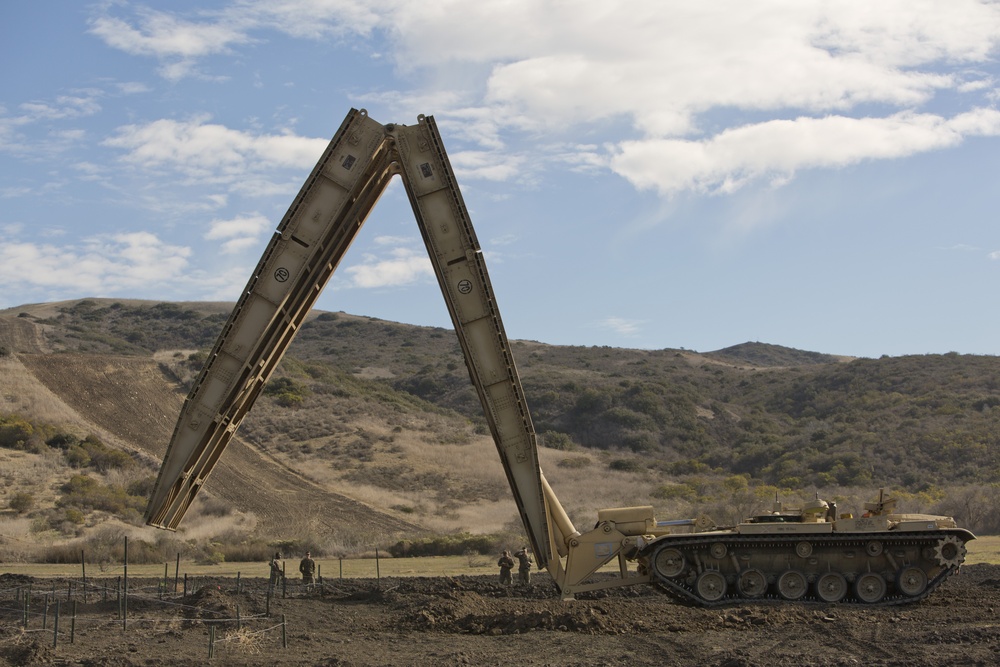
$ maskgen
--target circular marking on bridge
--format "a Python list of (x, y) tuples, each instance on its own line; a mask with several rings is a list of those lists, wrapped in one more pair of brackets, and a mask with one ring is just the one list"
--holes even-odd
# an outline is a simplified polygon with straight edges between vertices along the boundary
[(473, 290), (473, 286), (470, 280), (464, 279), (457, 284), (457, 288), (460, 293), (465, 294), (469, 294)]
[(286, 282), (290, 278), (290, 273), (285, 267), (280, 267), (274, 271), (274, 277), (277, 282), (282, 283)]

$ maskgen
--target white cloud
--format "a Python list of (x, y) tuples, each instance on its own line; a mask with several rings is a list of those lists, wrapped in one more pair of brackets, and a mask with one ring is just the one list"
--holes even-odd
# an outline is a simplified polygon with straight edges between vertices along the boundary
[(52, 102), (29, 102), (21, 104), (19, 108), (24, 114), (24, 122), (31, 122), (46, 119), (57, 119), (76, 118), (93, 115), (101, 109), (100, 104), (95, 100), (96, 94), (88, 95), (67, 95), (59, 96)]
[(607, 329), (624, 336), (631, 336), (639, 333), (644, 322), (641, 320), (632, 320), (614, 316), (610, 316), (597, 323), (600, 328)]
[(361, 264), (344, 268), (343, 272), (349, 279), (349, 286), (360, 288), (380, 288), (405, 286), (434, 276), (432, 265), (424, 252), (419, 253), (409, 248), (398, 247), (390, 251), (388, 257), (382, 257), (370, 254), (365, 255)]
[(521, 175), (524, 168), (524, 159), (520, 156), (514, 154), (501, 152), (463, 151), (450, 154), (450, 160), (457, 175), (460, 179), (469, 180), (510, 181)]
[(220, 251), (224, 254), (234, 254), (255, 246), (258, 242), (262, 233), (272, 226), (272, 222), (260, 214), (224, 220), (212, 220), (209, 224), (209, 229), (203, 237), (207, 240), (223, 240)]
[(230, 182), (250, 172), (268, 171), (286, 167), (305, 169), (312, 167), (328, 144), (328, 140), (307, 138), (290, 134), (280, 135), (258, 135), (229, 128), (223, 125), (208, 123), (205, 117), (186, 121), (163, 119), (139, 125), (129, 125), (118, 128), (116, 135), (104, 141), (104, 145), (127, 151), (123, 159), (142, 168), (170, 167), (192, 178), (213, 180), (217, 182)]
[[(390, 57), (402, 75), (403, 90), (361, 91), (355, 98), (394, 110), (431, 109), (438, 115), (443, 129), (484, 149), (458, 152), (451, 157), (461, 178), (509, 181), (548, 158), (592, 172), (612, 167), (636, 185), (666, 194), (684, 190), (730, 192), (759, 177), (781, 184), (808, 167), (836, 168), (868, 159), (893, 159), (957, 144), (965, 137), (994, 134), (995, 112), (986, 108), (996, 94), (994, 78), (976, 68), (991, 66), (1000, 45), (1000, 3), (978, 0), (848, 0), (836, 3), (813, 3), (796, 0), (720, 0), (710, 3), (652, 3), (624, 6), (604, 0), (480, 2), (387, 0), (378, 6), (356, 0), (239, 0), (218, 11), (182, 14), (138, 9), (128, 20), (105, 13), (92, 20), (92, 30), (115, 49), (160, 58), (163, 75), (176, 79), (197, 73), (202, 58), (235, 52), (275, 31), (301, 39), (358, 39), (350, 47), (369, 49), (370, 57)], [(265, 154), (279, 164), (312, 164), (321, 141), (287, 136), (255, 136), (204, 123), (163, 121), (123, 129), (112, 145), (132, 150), (131, 158), (156, 164), (172, 162), (198, 177), (246, 171), (248, 162)], [(535, 144), (519, 151), (508, 148), (516, 138), (532, 141), (535, 132), (574, 138), (552, 154)], [(949, 117), (925, 108), (944, 97), (958, 109)]]
[(387, 245), (400, 246), (400, 245), (413, 243), (414, 239), (403, 237), (384, 235), (374, 237), (373, 242), (378, 245)]
[(993, 251), (988, 254), (988, 257), (992, 260), (1000, 260), (1000, 250), (996, 251)]
[(69, 295), (99, 296), (132, 291), (156, 282), (173, 280), (181, 276), (188, 265), (190, 248), (168, 244), (146, 231), (89, 238), (76, 247), (31, 243), (0, 243), (0, 281), (11, 290), (29, 290), (44, 289), (51, 299)]
[(177, 56), (184, 60), (227, 51), (231, 45), (246, 43), (251, 41), (240, 26), (218, 22), (193, 22), (180, 19), (169, 13), (140, 8), (137, 17), (138, 29), (127, 21), (111, 16), (98, 16), (91, 20), (90, 31), (110, 46), (130, 54), (163, 57)]
[(380, 21), (378, 15), (369, 9), (367, 3), (345, 0), (242, 0), (216, 11), (200, 11), (185, 19), (175, 13), (138, 7), (133, 17), (123, 18), (109, 14), (107, 6), (90, 20), (90, 31), (109, 46), (132, 55), (155, 57), (161, 62), (158, 72), (166, 79), (176, 81), (191, 76), (212, 79), (221, 78), (203, 74), (198, 66), (198, 60), (209, 56), (232, 53), (236, 47), (257, 42), (251, 33), (269, 30), (276, 30), (298, 38), (318, 39), (349, 34), (368, 34)]
[(853, 118), (842, 116), (769, 121), (726, 130), (706, 140), (654, 139), (623, 142), (612, 160), (612, 169), (641, 189), (655, 189), (664, 195), (689, 189), (701, 192), (733, 192), (753, 179), (768, 178), (780, 185), (802, 168), (842, 167), (870, 159), (891, 159), (956, 145), (967, 136), (1000, 136), (1000, 112), (990, 109), (978, 109), (949, 119), (929, 114), (902, 113), (883, 118)]

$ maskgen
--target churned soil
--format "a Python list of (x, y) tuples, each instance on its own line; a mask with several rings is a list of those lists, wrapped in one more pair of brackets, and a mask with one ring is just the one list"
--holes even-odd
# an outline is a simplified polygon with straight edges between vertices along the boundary
[[(530, 587), (501, 587), (491, 576), (330, 580), (307, 591), (295, 583), (269, 597), (265, 580), (206, 579), (194, 582), (189, 590), (161, 594), (155, 581), (131, 582), (125, 621), (117, 595), (108, 589), (89, 591), (87, 603), (67, 582), (1, 575), (0, 583), (0, 665), (74, 665), (94, 667), (229, 665), (357, 666), (368, 665), (692, 665), (715, 667), (863, 665), (905, 667), (1000, 664), (1000, 565), (969, 565), (925, 601), (903, 606), (872, 607), (768, 601), (711, 609), (683, 605), (647, 586), (619, 589), (568, 602), (560, 601), (546, 575), (537, 575)], [(32, 599), (27, 630), (23, 626), (23, 593), (31, 584)], [(54, 634), (55, 600), (60, 599), (59, 632)], [(42, 597), (47, 591), (50, 597), (47, 611)], [(75, 622), (69, 611), (76, 602)]]

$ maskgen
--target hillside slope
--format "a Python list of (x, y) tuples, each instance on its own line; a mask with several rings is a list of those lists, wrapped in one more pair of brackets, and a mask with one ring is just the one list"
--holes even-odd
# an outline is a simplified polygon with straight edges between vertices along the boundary
[[(18, 392), (22, 401), (30, 401), (29, 396), (42, 393), (58, 398), (73, 414), (62, 413), (60, 420), (86, 432), (100, 433), (116, 446), (142, 454), (158, 465), (163, 456), (184, 398), (151, 357), (69, 353), (46, 354), (42, 326), (25, 317), (0, 316), (0, 344), (8, 348), (11, 368), (17, 363), (47, 392), (41, 392), (29, 386), (22, 377)], [(237, 438), (229, 448), (206, 486), (208, 493), (255, 517), (260, 533), (280, 536), (290, 525), (331, 535), (345, 530), (391, 535), (419, 530), (417, 526), (343, 495), (331, 492)], [(31, 416), (52, 420), (52, 413)]]
[[(995, 357), (949, 354), (854, 360), (751, 342), (706, 354), (676, 349), (648, 350), (552, 345), (516, 340), (511, 343), (539, 441), (541, 467), (578, 525), (591, 524), (596, 508), (652, 504), (660, 517), (681, 518), (705, 512), (732, 520), (772, 502), (777, 492), (787, 499), (822, 493), (850, 512), (883, 487), (895, 489), (907, 510), (954, 514), (973, 530), (1000, 528), (1000, 519), (981, 509), (1000, 499), (1000, 361)], [(315, 312), (305, 321), (288, 353), (205, 490), (256, 516), (268, 529), (315, 517), (321, 532), (369, 530), (385, 535), (419, 526), (437, 532), (519, 530), (517, 515), (454, 332), (341, 313)], [(0, 313), (0, 366), (10, 369), (0, 380), (0, 414), (19, 414), (95, 432), (116, 446), (140, 452), (157, 466), (185, 394), (229, 313), (232, 304), (88, 300), (20, 307)]]

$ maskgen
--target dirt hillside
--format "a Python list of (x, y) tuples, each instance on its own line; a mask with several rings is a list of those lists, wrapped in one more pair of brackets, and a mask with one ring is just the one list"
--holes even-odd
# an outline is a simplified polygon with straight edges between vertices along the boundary
[[(162, 460), (184, 398), (152, 358), (65, 353), (47, 354), (43, 325), (5, 313), (0, 318), (0, 344), (10, 350), (6, 361), (24, 367), (27, 378), (68, 406), (77, 427), (109, 435), (110, 444), (143, 453), (158, 462)], [(289, 526), (315, 527), (327, 534), (334, 534), (345, 525), (387, 535), (415, 530), (416, 526), (340, 494), (332, 493), (272, 459), (237, 438), (228, 449), (206, 485), (206, 492), (227, 501), (240, 511), (256, 516), (258, 529), (265, 534), (277, 534)], [(22, 385), (18, 390), (22, 400), (32, 389)]]

